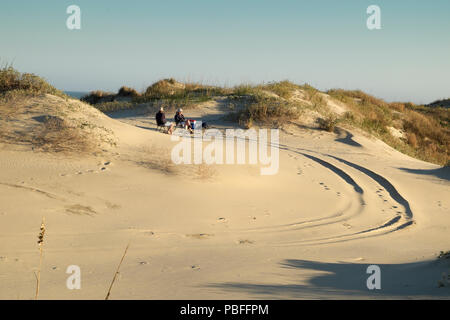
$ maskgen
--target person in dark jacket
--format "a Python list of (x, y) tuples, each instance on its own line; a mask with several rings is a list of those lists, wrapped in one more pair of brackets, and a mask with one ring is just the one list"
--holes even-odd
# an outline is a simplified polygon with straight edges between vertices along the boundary
[(184, 111), (180, 108), (181, 109), (178, 109), (174, 117), (175, 123), (177, 126), (180, 125), (185, 128), (186, 128), (191, 132), (189, 133), (193, 133), (192, 127), (189, 120), (186, 120), (182, 112)]
[(172, 134), (174, 126), (175, 125), (171, 122), (167, 122), (165, 116), (164, 110), (162, 106), (159, 111), (155, 116), (156, 120), (158, 126), (163, 126), (168, 127), (168, 134)]

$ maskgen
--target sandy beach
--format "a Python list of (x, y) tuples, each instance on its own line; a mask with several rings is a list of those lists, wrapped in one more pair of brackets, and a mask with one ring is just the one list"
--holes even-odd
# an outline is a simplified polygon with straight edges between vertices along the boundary
[[(130, 245), (111, 293), (111, 299), (279, 299), (446, 298), (450, 297), (450, 288), (437, 285), (445, 273), (450, 273), (449, 259), (437, 259), (439, 252), (450, 249), (450, 226), (449, 169), (409, 157), (357, 129), (340, 128), (335, 132), (326, 132), (306, 125), (288, 124), (279, 132), (279, 170), (276, 175), (260, 175), (261, 164), (172, 165), (169, 155), (175, 144), (171, 137), (156, 130), (154, 114), (135, 111), (122, 111), (104, 114), (77, 100), (66, 100), (48, 95), (27, 103), (31, 106), (12, 124), (19, 131), (35, 122), (35, 117), (50, 112), (38, 102), (43, 99), (58, 105), (71, 105), (70, 117), (87, 118), (114, 143), (96, 155), (69, 155), (33, 150), (27, 145), (3, 143), (0, 149), (0, 299), (33, 299), (39, 255), (36, 242), (41, 220), (45, 216), (46, 230), (39, 298), (44, 299), (104, 299), (125, 247)], [(185, 112), (193, 119), (205, 119), (218, 130), (237, 127), (221, 117), (226, 113), (216, 101)], [(366, 285), (369, 265), (379, 265), (381, 272), (381, 290), (369, 290)], [(81, 290), (69, 290), (65, 284), (69, 276), (66, 271), (73, 264), (81, 269)]]

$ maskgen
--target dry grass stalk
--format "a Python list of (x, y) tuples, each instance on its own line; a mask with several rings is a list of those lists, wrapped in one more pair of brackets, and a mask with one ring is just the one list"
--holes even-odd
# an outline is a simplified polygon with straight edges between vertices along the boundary
[(36, 289), (35, 300), (39, 299), (38, 298), (40, 286), (40, 278), (42, 263), (43, 257), (43, 253), (44, 237), (46, 229), (45, 228), (45, 218), (43, 218), (41, 223), (40, 232), (38, 236), (38, 240), (37, 242), (39, 246), (40, 255), (40, 259), (39, 266), (37, 273), (35, 273), (36, 279)]
[(130, 245), (129, 243), (126, 248), (119, 264), (115, 273), (112, 281), (110, 285), (109, 289), (105, 298), (105, 300), (108, 300), (114, 283), (115, 283), (117, 276), (119, 273), (120, 267), (125, 257), (127, 252)]

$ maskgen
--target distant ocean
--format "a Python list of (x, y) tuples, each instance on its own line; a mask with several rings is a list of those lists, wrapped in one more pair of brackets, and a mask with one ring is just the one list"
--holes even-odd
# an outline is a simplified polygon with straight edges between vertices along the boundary
[(79, 99), (85, 95), (86, 95), (90, 92), (86, 92), (70, 91), (64, 91), (64, 93), (74, 98)]

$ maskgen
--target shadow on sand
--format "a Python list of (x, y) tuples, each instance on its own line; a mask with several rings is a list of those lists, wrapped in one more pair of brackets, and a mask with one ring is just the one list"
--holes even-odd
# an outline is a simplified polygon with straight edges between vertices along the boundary
[[(381, 290), (368, 290), (367, 281), (371, 274), (366, 273), (369, 264), (341, 263), (326, 263), (302, 260), (285, 260), (280, 263), (281, 267), (309, 274), (302, 279), (302, 284), (273, 283), (269, 284), (233, 283), (212, 284), (207, 287), (236, 292), (245, 292), (257, 298), (265, 297), (270, 299), (285, 298), (291, 299), (306, 298), (341, 298), (345, 297), (354, 298), (400, 298), (404, 297), (419, 298), (429, 297), (450, 299), (450, 283), (445, 287), (438, 288), (438, 283), (442, 278), (444, 273), (450, 274), (450, 260), (430, 261), (402, 264), (377, 264), (381, 271)], [(320, 273), (310, 276), (308, 270), (312, 270)]]
[(335, 140), (336, 142), (340, 142), (350, 146), (357, 147), (362, 147), (362, 145), (357, 142), (353, 140), (353, 134), (346, 130), (340, 128), (336, 128), (334, 132), (337, 134), (338, 134), (338, 136)]
[(400, 168), (398, 169), (405, 171), (409, 173), (424, 175), (428, 175), (436, 177), (441, 179), (444, 180), (450, 181), (450, 167), (446, 166), (447, 167), (443, 167), (436, 169), (418, 169)]

